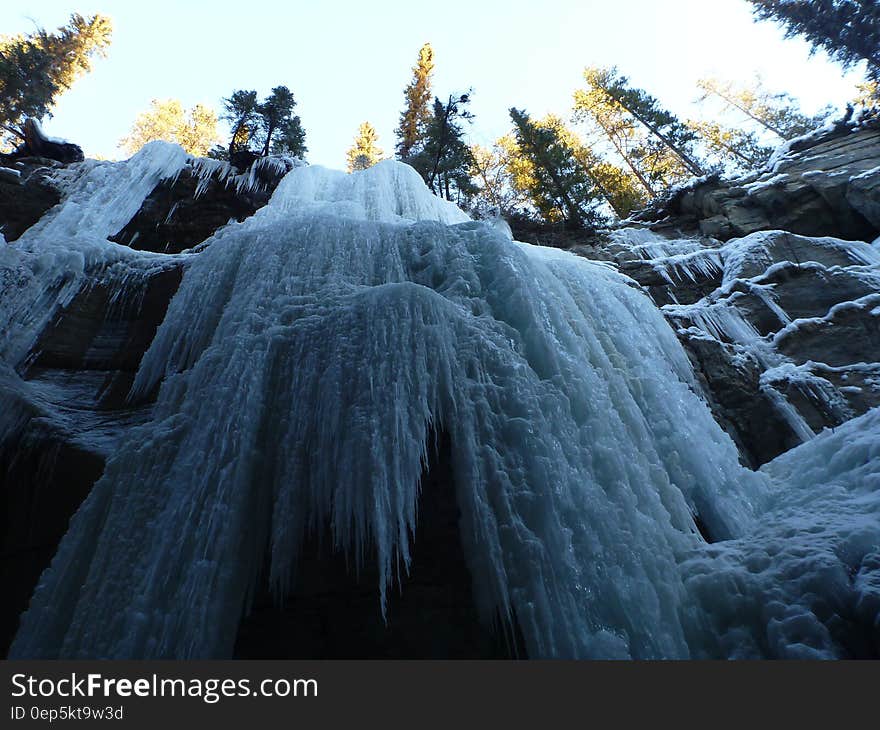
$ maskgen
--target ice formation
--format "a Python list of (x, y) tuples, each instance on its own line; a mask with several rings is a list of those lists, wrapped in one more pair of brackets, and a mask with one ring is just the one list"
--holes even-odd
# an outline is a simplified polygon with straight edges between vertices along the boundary
[[(670, 239), (648, 229), (629, 228), (612, 232), (610, 249), (620, 260), (635, 260), (650, 267), (670, 286), (669, 296), (675, 302), (662, 307), (672, 321), (694, 338), (705, 335), (733, 347), (743, 359), (758, 362), (765, 371), (760, 386), (784, 421), (803, 442), (816, 435), (784, 391), (792, 387), (828, 413), (838, 413), (843, 421), (851, 416), (838, 388), (814, 371), (830, 368), (824, 363), (795, 364), (781, 352), (780, 344), (806, 329), (821, 327), (852, 310), (874, 311), (880, 298), (880, 258), (876, 245), (827, 237), (806, 237), (782, 231), (761, 231), (723, 243), (692, 238)], [(826, 281), (827, 293), (847, 292), (850, 298), (823, 309), (815, 317), (785, 310), (792, 304), (798, 309), (811, 308), (809, 293), (787, 299), (780, 294), (779, 282), (795, 275), (811, 275), (816, 282)], [(689, 282), (719, 285), (693, 304), (678, 304), (674, 298), (675, 286)], [(849, 371), (859, 370), (864, 363), (849, 365)], [(755, 321), (761, 321), (763, 328), (756, 327)]]
[(77, 168), (78, 178), (65, 181), (66, 198), (22, 235), (15, 246), (0, 246), (0, 321), (5, 336), (0, 341), (0, 357), (16, 366), (30, 350), (39, 334), (58, 309), (69, 303), (91, 276), (95, 279), (107, 278), (122, 287), (127, 277), (136, 276), (163, 264), (169, 259), (160, 255), (132, 251), (128, 247), (110, 243), (107, 238), (120, 230), (137, 212), (146, 197), (160, 181), (178, 175), (189, 156), (178, 146), (163, 142), (151, 142), (128, 161), (121, 163), (88, 161)]
[[(383, 611), (391, 585), (408, 566), (429, 439), (441, 431), (450, 436), (462, 541), (480, 612), (488, 622), (496, 613), (519, 624), (529, 657), (836, 656), (852, 638), (830, 620), (826, 603), (868, 626), (880, 616), (879, 415), (874, 412), (836, 433), (819, 437), (817, 450), (784, 456), (759, 473), (740, 467), (737, 451), (697, 393), (688, 359), (662, 314), (618, 272), (562, 252), (515, 243), (490, 223), (473, 222), (454, 206), (431, 195), (413, 169), (390, 161), (351, 176), (312, 166), (289, 171), (267, 206), (242, 223), (224, 227), (189, 262), (180, 288), (140, 368), (130, 396), (133, 401), (161, 384), (151, 418), (125, 433), (42, 578), (11, 650), (14, 657), (188, 658), (228, 656), (268, 545), (272, 583), (280, 594), (289, 587), (305, 535), (322, 529), (337, 548), (379, 565), (377, 604)], [(153, 266), (157, 258), (100, 241), (132, 208), (109, 220), (109, 190), (78, 209), (76, 184), (67, 203), (22, 245), (24, 257), (46, 245), (52, 256), (22, 289), (48, 291), (72, 269), (61, 251)], [(150, 181), (172, 174), (180, 160), (164, 147), (149, 153)], [(33, 340), (36, 323), (5, 314), (24, 334), (12, 338), (13, 354)], [(142, 191), (130, 186), (132, 204)]]

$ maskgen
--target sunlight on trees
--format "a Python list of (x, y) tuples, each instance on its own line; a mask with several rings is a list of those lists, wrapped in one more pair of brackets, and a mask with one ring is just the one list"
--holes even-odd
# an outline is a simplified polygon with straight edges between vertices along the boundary
[(112, 24), (108, 16), (96, 15), (87, 18), (78, 14), (72, 14), (67, 25), (59, 28), (52, 34), (40, 28), (30, 35), (0, 36), (0, 125), (3, 141), (8, 144), (24, 140), (24, 123), (27, 118), (41, 119), (51, 115), (52, 108), (61, 94), (72, 86), (75, 81), (91, 69), (94, 56), (105, 56), (111, 40)]
[(121, 140), (119, 146), (129, 154), (134, 154), (145, 144), (154, 140), (164, 140), (178, 144), (193, 156), (205, 156), (214, 144), (220, 141), (216, 112), (202, 105), (198, 104), (186, 111), (180, 101), (175, 99), (159, 100), (154, 99), (151, 103), (150, 109), (137, 117), (128, 135)]
[(363, 122), (359, 127), (357, 135), (352, 146), (347, 152), (347, 168), (349, 172), (364, 170), (374, 165), (383, 158), (384, 152), (378, 145), (378, 135), (374, 127), (368, 122)]

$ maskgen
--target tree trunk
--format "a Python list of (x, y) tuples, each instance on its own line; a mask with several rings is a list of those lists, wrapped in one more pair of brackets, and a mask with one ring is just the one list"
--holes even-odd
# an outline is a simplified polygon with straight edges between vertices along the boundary
[(618, 153), (650, 196), (655, 197), (655, 192), (653, 188), (641, 172), (640, 172), (621, 146), (616, 140), (611, 132), (596, 118), (597, 124), (601, 127), (607, 137)]
[(629, 113), (641, 123), (655, 136), (659, 139), (675, 154), (679, 157), (689, 171), (696, 176), (702, 176), (706, 173), (701, 166), (694, 160), (681, 148), (672, 142), (664, 135), (659, 130), (655, 125), (618, 101)]
[(775, 134), (783, 140), (787, 139), (782, 131), (757, 116), (733, 99), (718, 91), (713, 90), (711, 93), (713, 93), (731, 106), (739, 110), (747, 116), (771, 132)]
[(49, 158), (64, 163), (70, 163), (83, 161), (84, 157), (82, 149), (77, 145), (66, 142), (58, 142), (50, 140), (43, 134), (37, 122), (29, 117), (24, 124), (24, 135), (25, 141), (23, 147), (24, 154), (33, 156)]

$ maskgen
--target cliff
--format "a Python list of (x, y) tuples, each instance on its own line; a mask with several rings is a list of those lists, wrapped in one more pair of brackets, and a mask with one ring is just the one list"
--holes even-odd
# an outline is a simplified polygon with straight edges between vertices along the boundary
[[(243, 175), (223, 164), (187, 158), (180, 149), (156, 144), (126, 163), (60, 164), (25, 158), (0, 173), (0, 306), (6, 333), (0, 348), (0, 484), (7, 507), (3, 536), (4, 640), (17, 656), (533, 656), (869, 656), (878, 652), (874, 519), (858, 525), (853, 510), (874, 514), (869, 497), (845, 497), (874, 482), (871, 434), (880, 399), (880, 264), (877, 183), (880, 178), (880, 133), (873, 119), (842, 124), (791, 145), (764, 173), (736, 181), (698, 180), (622, 228), (573, 248), (600, 264), (519, 243), (430, 196), (411, 169), (390, 163), (350, 177), (270, 157)], [(832, 566), (805, 589), (800, 576), (813, 576), (818, 553)], [(798, 478), (796, 463), (809, 464), (809, 478)], [(792, 550), (772, 553), (783, 534)]]

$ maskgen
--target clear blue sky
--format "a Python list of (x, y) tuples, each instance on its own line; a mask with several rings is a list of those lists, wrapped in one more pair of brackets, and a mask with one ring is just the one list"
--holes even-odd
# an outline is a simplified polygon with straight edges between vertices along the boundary
[(114, 21), (114, 36), (109, 55), (62, 97), (46, 127), (48, 133), (78, 142), (87, 153), (119, 158), (118, 141), (153, 98), (178, 98), (187, 106), (201, 102), (219, 110), (221, 98), (237, 88), (256, 88), (262, 93), (281, 83), (292, 88), (307, 132), (308, 161), (339, 168), (360, 122), (367, 120), (375, 125), (386, 153), (393, 150), (393, 132), (402, 103), (402, 94), (421, 43), (431, 41), (436, 53), (435, 93), (442, 95), (474, 87), (472, 141), (488, 143), (508, 130), (507, 109), (513, 104), (539, 116), (551, 111), (566, 116), (585, 65), (617, 65), (635, 84), (646, 89), (681, 116), (695, 116), (696, 79), (709, 75), (746, 82), (760, 72), (768, 87), (798, 96), (807, 111), (851, 98), (859, 73), (846, 76), (821, 54), (810, 59), (806, 43), (782, 39), (782, 32), (773, 24), (753, 22), (746, 0), (446, 0), (441, 4), (391, 0), (363, 2), (234, 0), (89, 0), (82, 2), (7, 0), (0, 7), (0, 33), (8, 34), (63, 25), (71, 12), (108, 14)]

